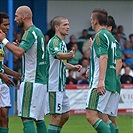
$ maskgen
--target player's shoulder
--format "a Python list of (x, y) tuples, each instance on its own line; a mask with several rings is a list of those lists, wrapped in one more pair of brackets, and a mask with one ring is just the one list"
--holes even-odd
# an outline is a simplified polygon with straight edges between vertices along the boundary
[(26, 32), (31, 33), (37, 33), (35, 34), (39, 33), (43, 34), (41, 30), (37, 27), (34, 25), (30, 26), (26, 31)]
[(105, 40), (105, 36), (108, 36), (108, 33), (106, 29), (104, 28), (102, 28), (95, 36), (96, 43), (97, 42), (101, 43), (100, 42), (100, 41)]
[(58, 45), (61, 41), (61, 39), (57, 36), (56, 35), (52, 37), (49, 41), (48, 45), (51, 46), (58, 46)]

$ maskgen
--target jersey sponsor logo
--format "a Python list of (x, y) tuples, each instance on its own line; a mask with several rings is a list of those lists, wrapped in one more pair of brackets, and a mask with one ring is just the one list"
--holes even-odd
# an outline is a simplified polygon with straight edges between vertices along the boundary
[(45, 62), (39, 62), (39, 65), (43, 65), (47, 63)]
[(3, 61), (4, 59), (4, 51), (2, 50), (0, 50), (0, 61)]
[(116, 67), (112, 65), (110, 65), (110, 68), (115, 69), (116, 69)]
[(58, 49), (58, 47), (55, 47), (54, 50), (57, 51)]

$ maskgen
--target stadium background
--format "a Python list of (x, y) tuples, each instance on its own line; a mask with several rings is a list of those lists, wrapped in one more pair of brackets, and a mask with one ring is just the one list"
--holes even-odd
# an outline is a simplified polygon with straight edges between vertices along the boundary
[[(73, 34), (77, 37), (79, 37), (80, 36), (83, 29), (88, 29), (90, 26), (90, 15), (92, 10), (97, 7), (105, 8), (109, 13), (110, 15), (114, 16), (117, 25), (123, 25), (124, 29), (124, 33), (128, 36), (131, 33), (133, 33), (133, 1), (111, 1), (103, 0), (105, 1), (93, 0), (94, 1), (86, 0), (79, 1), (73, 0), (1, 0), (0, 3), (0, 11), (6, 12), (10, 14), (12, 10), (9, 8), (13, 8), (13, 15), (11, 19), (12, 19), (13, 23), (12, 25), (13, 29), (17, 30), (17, 28), (15, 22), (13, 21), (16, 8), (21, 5), (26, 5), (30, 7), (32, 9), (33, 13), (33, 18), (34, 24), (40, 28), (43, 31), (44, 35), (49, 28), (49, 24), (52, 18), (57, 15), (61, 15), (65, 16), (69, 18), (70, 24), (70, 32), (66, 39), (66, 43), (69, 39), (69, 36)], [(15, 89), (11, 88), (11, 92), (12, 102), (13, 108), (11, 108), (9, 114), (14, 116), (16, 108)], [(130, 94), (131, 100), (133, 100), (133, 96), (131, 95)], [(9, 65), (10, 66), (12, 62), (10, 62)], [(11, 7), (11, 3), (13, 4), (12, 7)], [(12, 30), (11, 32), (10, 32), (12, 35)]]

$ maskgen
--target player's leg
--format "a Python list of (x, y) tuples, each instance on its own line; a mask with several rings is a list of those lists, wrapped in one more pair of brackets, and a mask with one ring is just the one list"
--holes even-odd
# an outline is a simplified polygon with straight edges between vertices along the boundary
[(121, 95), (117, 92), (113, 93), (112, 93), (109, 101), (107, 109), (110, 110), (108, 112), (108, 116), (111, 121), (109, 121), (111, 127), (114, 127), (114, 129), (112, 129), (116, 131), (114, 132), (118, 132), (118, 128), (116, 120), (117, 113), (118, 111), (118, 107), (120, 96)]
[(59, 126), (61, 118), (61, 114), (51, 114), (50, 117), (50, 122), (48, 126), (48, 133), (59, 133), (61, 129), (61, 127)]
[(116, 119), (118, 111), (118, 107), (120, 98), (120, 94), (117, 92), (112, 95), (113, 96), (112, 101), (113, 108), (112, 106), (111, 111), (112, 112), (109, 116), (109, 118), (112, 122), (114, 125), (116, 133), (120, 132), (119, 131), (118, 125)]
[(111, 122), (107, 114), (101, 113), (99, 113), (99, 117), (107, 124), (111, 132), (111, 133), (115, 133), (115, 128), (112, 122), (112, 120)]
[(114, 105), (113, 105), (115, 97), (113, 96), (116, 94), (108, 91), (106, 92), (108, 93), (106, 98), (107, 102), (105, 109), (101, 112), (103, 113), (99, 113), (100, 118), (102, 118), (103, 119), (105, 123), (107, 123), (110, 129), (111, 133), (115, 133), (115, 128), (112, 122), (111, 120), (110, 122), (108, 115), (110, 114), (114, 114), (114, 110), (113, 112), (114, 108)]
[(23, 127), (23, 129), (24, 133), (36, 133), (36, 130), (34, 125), (34, 121), (30, 115), (31, 115), (31, 112), (29, 111), (32, 111), (31, 106), (31, 102), (33, 98), (33, 83), (27, 82), (22, 82), (20, 85), (20, 89), (18, 91), (18, 97), (17, 101), (18, 109), (18, 116), (20, 116), (23, 124), (24, 129)]
[(89, 123), (93, 126), (98, 133), (110, 133), (109, 127), (107, 125), (103, 120), (99, 118), (98, 114), (98, 110), (99, 111), (103, 110), (100, 108), (103, 108), (104, 109), (106, 104), (105, 102), (107, 101), (105, 100), (106, 101), (102, 103), (102, 101), (105, 101), (102, 99), (106, 99), (105, 98), (104, 96), (106, 95), (102, 96), (99, 96), (98, 92), (97, 94), (97, 90), (95, 87), (94, 89), (90, 89), (88, 92), (87, 104), (85, 105), (87, 105), (86, 108), (86, 118)]
[(2, 84), (1, 87), (1, 96), (0, 101), (1, 99), (1, 105), (0, 114), (1, 118), (0, 123), (1, 123), (0, 128), (0, 132), (3, 133), (8, 133), (8, 113), (10, 106), (11, 108), (10, 99), (10, 95), (9, 88), (6, 84)]
[(37, 83), (36, 88), (41, 88), (39, 90), (35, 89), (38, 91), (35, 93), (37, 97), (40, 97), (36, 103), (37, 103), (36, 107), (37, 105), (37, 111), (38, 115), (37, 116), (37, 120), (35, 120), (36, 125), (37, 129), (37, 133), (47, 133), (47, 129), (44, 119), (44, 115), (46, 111), (47, 103), (46, 99), (47, 97), (46, 85), (38, 85)]
[(109, 116), (109, 118), (112, 122), (115, 128), (115, 132), (118, 133), (119, 132), (118, 125), (116, 120), (116, 116)]
[(5, 108), (3, 106), (1, 109), (1, 127), (8, 128), (8, 114), (9, 108)]
[(64, 124), (68, 121), (70, 114), (70, 112), (65, 112), (67, 113), (63, 113), (61, 116), (61, 120), (59, 126), (62, 127), (63, 127)]
[(24, 128), (23, 129), (24, 133), (36, 133), (36, 130), (34, 124), (34, 120), (33, 119), (21, 117), (21, 119), (23, 123)]
[[(63, 107), (64, 93), (65, 92), (49, 92), (49, 99), (48, 97), (49, 101), (49, 105), (48, 107), (49, 111), (48, 111), (51, 116), (50, 117), (50, 123), (48, 127), (48, 133), (58, 133), (60, 132), (62, 127), (68, 118), (65, 118), (69, 116), (68, 115), (65, 111), (63, 116), (62, 117), (63, 109), (62, 111)], [(60, 119), (63, 118), (62, 120)]]
[(43, 84), (27, 82), (22, 82), (18, 91), (18, 117), (19, 115), (22, 119), (22, 120), (24, 127), (24, 133), (32, 133), (36, 132), (36, 128), (34, 123), (34, 119), (35, 120), (39, 121), (38, 120), (42, 121), (41, 124), (39, 123), (37, 124), (38, 128), (41, 128), (39, 131), (42, 129), (42, 124), (43, 125), (43, 130), (45, 128), (46, 131), (46, 126), (44, 126), (46, 124), (43, 121), (44, 121), (44, 117), (45, 111), (44, 113), (45, 103), (45, 95), (46, 91), (44, 86)]
[[(62, 110), (61, 120), (59, 125), (60, 129), (61, 131), (61, 129), (66, 122), (68, 121), (70, 114), (70, 108), (69, 99), (67, 93), (65, 92), (67, 91), (63, 92), (64, 93), (63, 97)], [(58, 131), (58, 133), (59, 133), (59, 132)]]

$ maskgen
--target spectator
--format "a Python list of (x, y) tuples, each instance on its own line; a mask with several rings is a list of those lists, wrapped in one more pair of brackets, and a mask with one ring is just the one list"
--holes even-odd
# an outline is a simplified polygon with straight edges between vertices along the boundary
[(127, 40), (126, 35), (124, 32), (124, 27), (121, 25), (119, 25), (117, 29), (117, 32), (121, 34), (121, 38), (124, 38), (122, 39)]
[(90, 26), (88, 30), (88, 34), (91, 38), (95, 38), (94, 37), (96, 33), (95, 30), (92, 29), (92, 26)]
[(46, 33), (44, 37), (45, 37), (46, 45), (50, 39), (54, 36), (55, 32), (53, 28), (51, 26), (52, 21), (50, 21), (50, 28)]
[(75, 50), (75, 56), (72, 58), (68, 59), (68, 63), (71, 63), (69, 64), (75, 65), (79, 64), (79, 62), (82, 58), (82, 53), (80, 52), (78, 48), (78, 44), (77, 43), (73, 43), (75, 44), (72, 44), (72, 48), (73, 46)]
[(86, 76), (86, 73), (83, 73), (81, 77), (82, 78), (78, 80), (78, 84), (87, 84), (88, 86), (89, 83)]
[(133, 34), (130, 34), (129, 37), (130, 42), (132, 46), (132, 50), (133, 48)]
[(125, 42), (127, 39), (125, 34), (124, 31), (123, 33), (124, 29), (122, 25), (119, 25), (117, 29), (117, 33), (121, 34), (120, 35), (120, 39), (119, 43), (122, 49), (123, 50)]
[(91, 51), (89, 48), (89, 50), (85, 50), (83, 53), (83, 58), (87, 58), (88, 60), (89, 61), (90, 61), (90, 57)]
[(122, 52), (124, 56), (124, 61), (126, 64), (127, 65), (131, 67), (132, 70), (133, 68), (133, 51), (131, 43), (128, 41), (126, 41), (124, 47), (124, 48)]
[(86, 72), (89, 66), (89, 60), (86, 58), (82, 58), (81, 61), (82, 68), (80, 72), (76, 72), (76, 78), (77, 80), (81, 79), (82, 74)]
[(69, 39), (69, 43), (67, 45), (67, 49), (70, 50), (71, 50), (72, 46), (72, 44), (77, 42), (76, 36), (75, 35), (71, 35)]
[(68, 71), (68, 77), (66, 79), (66, 84), (72, 84), (70, 85), (74, 84), (77, 84), (77, 81), (74, 77), (74, 71), (70, 69)]
[(133, 82), (133, 77), (129, 75), (129, 74), (131, 70), (129, 66), (128, 66), (126, 67), (125, 68), (125, 74), (122, 75), (120, 80), (122, 84), (132, 84)]
[(80, 51), (82, 52), (82, 47), (85, 41), (87, 41), (90, 37), (88, 34), (88, 30), (86, 29), (85, 28), (82, 32), (82, 36), (78, 38), (78, 46)]
[[(126, 66), (122, 68), (120, 74), (121, 75), (125, 74), (125, 68)], [(133, 70), (131, 69), (129, 73), (129, 75), (133, 77)]]
[[(21, 58), (17, 57), (18, 56), (13, 55), (14, 61), (14, 70), (18, 72), (21, 72)], [(17, 46), (19, 46), (20, 41), (21, 43), (22, 36), (24, 32), (20, 32), (22, 31), (16, 33), (14, 41)]]

